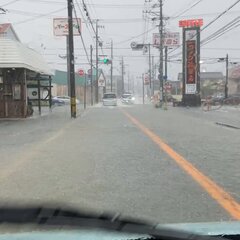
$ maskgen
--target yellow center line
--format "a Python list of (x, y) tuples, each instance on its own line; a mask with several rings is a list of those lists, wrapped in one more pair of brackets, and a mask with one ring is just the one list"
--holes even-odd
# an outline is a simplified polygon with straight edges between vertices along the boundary
[(232, 219), (240, 220), (240, 204), (228, 193), (224, 189), (219, 186), (212, 180), (201, 172), (182, 156), (175, 151), (161, 139), (161, 138), (146, 127), (135, 118), (125, 111), (121, 109), (121, 110), (131, 121), (133, 123), (146, 135), (155, 143), (167, 154), (189, 175), (221, 206), (234, 218)]

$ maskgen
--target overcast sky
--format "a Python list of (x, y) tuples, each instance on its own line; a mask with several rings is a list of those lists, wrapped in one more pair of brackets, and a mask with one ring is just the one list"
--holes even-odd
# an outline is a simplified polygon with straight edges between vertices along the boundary
[[(122, 55), (127, 66), (125, 71), (136, 77), (148, 70), (148, 58), (141, 52), (132, 51), (129, 46), (132, 41), (148, 43), (152, 41), (152, 33), (157, 32), (157, 23), (150, 20), (146, 20), (146, 14), (142, 13), (148, 9), (158, 0), (152, 0), (151, 3), (147, 3), (143, 0), (84, 0), (88, 5), (89, 12), (92, 19), (100, 19), (99, 24), (105, 28), (99, 28), (99, 34), (105, 48), (109, 46), (108, 44), (112, 38), (114, 45), (114, 61), (115, 73), (117, 74), (119, 70), (119, 61)], [(0, 6), (8, 10), (7, 14), (0, 16), (0, 22), (11, 22), (20, 38), (22, 42), (39, 51), (43, 54), (48, 62), (53, 62), (52, 67), (58, 69), (66, 69), (65, 61), (58, 57), (58, 55), (65, 55), (66, 41), (64, 37), (53, 37), (53, 17), (67, 17), (67, 0), (0, 0)], [(164, 15), (171, 18), (166, 23), (166, 29), (169, 31), (181, 31), (178, 26), (178, 21), (182, 19), (203, 18), (205, 26), (228, 7), (237, 0), (164, 0)], [(203, 62), (201, 69), (207, 71), (225, 71), (223, 63), (216, 63), (216, 58), (223, 58), (228, 53), (231, 61), (240, 62), (240, 28), (236, 28), (217, 39), (202, 47), (201, 52), (201, 58)], [(240, 14), (240, 2), (226, 14), (201, 33), (201, 39), (204, 39), (235, 18)], [(87, 60), (84, 54), (80, 37), (75, 37), (75, 53), (78, 59), (76, 69), (81, 68), (88, 69)], [(90, 26), (82, 23), (82, 34), (87, 48), (94, 43), (94, 34)], [(169, 78), (176, 80), (178, 72), (181, 72), (181, 64), (180, 63), (169, 63)], [(156, 61), (159, 54), (157, 49), (151, 49)], [(110, 50), (104, 49), (99, 53), (110, 56)], [(81, 13), (75, 3), (78, 17), (82, 18)], [(108, 75), (110, 66), (102, 66)], [(190, 6), (198, 2), (197, 5), (189, 10)], [(178, 53), (179, 49), (170, 55)], [(175, 19), (171, 17), (181, 15)], [(181, 55), (175, 57), (180, 60)], [(81, 0), (78, 0), (82, 9)], [(142, 35), (142, 32), (149, 32)]]

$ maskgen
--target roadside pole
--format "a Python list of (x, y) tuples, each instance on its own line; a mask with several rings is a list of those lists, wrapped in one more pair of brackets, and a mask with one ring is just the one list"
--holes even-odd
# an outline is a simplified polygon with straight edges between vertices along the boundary
[(98, 90), (99, 90), (98, 87), (98, 47), (99, 43), (98, 38), (98, 20), (96, 20), (96, 83), (95, 100), (97, 104), (98, 102), (98, 93), (99, 95)]
[(151, 91), (152, 87), (152, 72), (151, 68), (152, 70), (151, 63), (151, 45), (149, 42), (148, 46), (149, 60), (149, 78), (150, 84), (149, 82), (150, 86), (150, 97), (152, 94), (152, 89)]
[(167, 93), (166, 84), (168, 77), (168, 67), (167, 69), (168, 65), (167, 67), (168, 63), (167, 64), (168, 56), (168, 48), (169, 47), (165, 46), (165, 72), (164, 83), (163, 85), (165, 90), (164, 91), (164, 100), (165, 104), (164, 106), (164, 110), (167, 110)]
[(90, 65), (91, 69), (90, 67), (91, 75), (90, 74), (91, 77), (91, 106), (93, 106), (93, 48), (91, 44), (90, 47), (90, 59), (91, 67)]
[(163, 91), (163, 11), (163, 1), (161, 0), (159, 0), (160, 12), (160, 18), (159, 29), (160, 41), (159, 52), (160, 50), (159, 61), (159, 73), (160, 89), (160, 102), (163, 102), (164, 98)]
[(69, 40), (69, 60), (70, 80), (71, 106), (71, 116), (72, 118), (76, 118), (76, 104), (75, 85), (75, 73), (74, 54), (74, 50), (73, 31), (73, 19), (72, 15), (73, 5), (73, 0), (68, 0), (68, 24), (69, 32), (68, 36)]
[(155, 73), (154, 60), (154, 56), (152, 56), (152, 90), (151, 88), (152, 92), (152, 97), (154, 94), (154, 89), (155, 77)]
[(165, 83), (167, 81), (168, 77), (168, 61), (167, 63), (168, 59), (168, 48), (169, 47), (165, 46)]
[(113, 42), (111, 39), (111, 93), (113, 89)]
[(67, 75), (68, 91), (68, 96), (72, 95), (71, 94), (71, 89), (70, 85), (71, 87), (70, 80), (70, 68), (69, 53), (69, 39), (67, 35), (66, 37), (66, 45), (67, 51), (66, 49), (67, 63)]
[(87, 75), (85, 72), (85, 76), (84, 87), (84, 109), (86, 109), (86, 95), (87, 81)]
[(144, 72), (142, 75), (142, 79), (143, 89), (142, 87), (143, 95), (143, 104), (145, 104), (145, 98), (144, 94), (145, 96), (144, 85)]
[(40, 74), (37, 74), (37, 78), (38, 88), (38, 107), (39, 115), (41, 115), (41, 85), (40, 78)]
[(229, 62), (229, 58), (227, 53), (226, 58), (226, 75), (225, 90), (225, 98), (228, 98), (228, 74)]
[(124, 61), (122, 56), (121, 67), (122, 81), (122, 94), (123, 94), (125, 89), (124, 82)]

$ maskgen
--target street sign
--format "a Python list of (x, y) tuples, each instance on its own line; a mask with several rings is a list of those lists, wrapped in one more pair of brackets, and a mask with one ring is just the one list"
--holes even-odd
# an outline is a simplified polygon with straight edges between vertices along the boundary
[(132, 50), (139, 51), (143, 49), (145, 45), (146, 44), (139, 44), (136, 42), (132, 42), (130, 46), (131, 46)]
[(105, 87), (105, 79), (99, 79), (98, 82), (98, 87)]
[(101, 73), (100, 77), (99, 75), (98, 83), (98, 87), (105, 87), (105, 78), (103, 74)]
[(148, 74), (145, 74), (144, 77), (144, 85), (149, 85), (150, 84), (150, 80)]
[(148, 46), (149, 45), (144, 45), (143, 49), (143, 53), (147, 53), (149, 51)]
[(137, 46), (137, 42), (132, 42), (131, 44), (131, 48), (136, 48)]
[(84, 74), (85, 74), (83, 69), (79, 69), (78, 72), (79, 76), (84, 76)]
[[(171, 48), (178, 47), (180, 44), (180, 33), (178, 32), (166, 32), (168, 33), (164, 33), (163, 38), (163, 46)], [(159, 33), (153, 33), (153, 46), (159, 48), (160, 44), (160, 37)]]
[[(53, 21), (53, 31), (55, 36), (67, 36), (68, 34), (68, 18), (54, 18)], [(74, 18), (73, 21), (73, 34), (74, 36), (78, 36), (80, 35), (78, 27), (79, 24), (80, 28), (80, 32), (81, 30), (81, 19), (79, 18)]]
[(188, 20), (180, 20), (179, 23), (179, 27), (184, 28), (199, 27), (203, 26), (203, 19), (192, 19)]

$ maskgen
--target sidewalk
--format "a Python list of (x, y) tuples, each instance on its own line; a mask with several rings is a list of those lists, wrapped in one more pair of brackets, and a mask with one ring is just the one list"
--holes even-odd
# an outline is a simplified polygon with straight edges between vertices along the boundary
[[(35, 119), (45, 117), (49, 115), (55, 114), (55, 113), (59, 114), (63, 114), (62, 115), (70, 118), (71, 116), (71, 110), (70, 105), (66, 105), (64, 106), (54, 106), (50, 109), (49, 107), (42, 107), (41, 110), (41, 114), (39, 114), (39, 112), (38, 107), (34, 107), (34, 111), (33, 116), (29, 117), (29, 119)], [(83, 105), (77, 105), (77, 118), (84, 110), (84, 109)]]
[[(51, 109), (48, 107), (42, 107), (41, 110), (41, 114), (39, 114), (39, 112), (38, 107), (34, 107), (34, 112), (32, 116), (25, 118), (0, 118), (0, 123), (11, 121), (22, 121), (38, 119), (49, 117), (54, 115), (58, 115), (59, 117), (70, 118), (71, 118), (71, 114), (70, 105), (67, 105), (63, 106), (56, 106), (51, 108)], [(77, 117), (79, 117), (84, 110), (84, 109), (83, 105), (78, 105), (77, 108)]]

